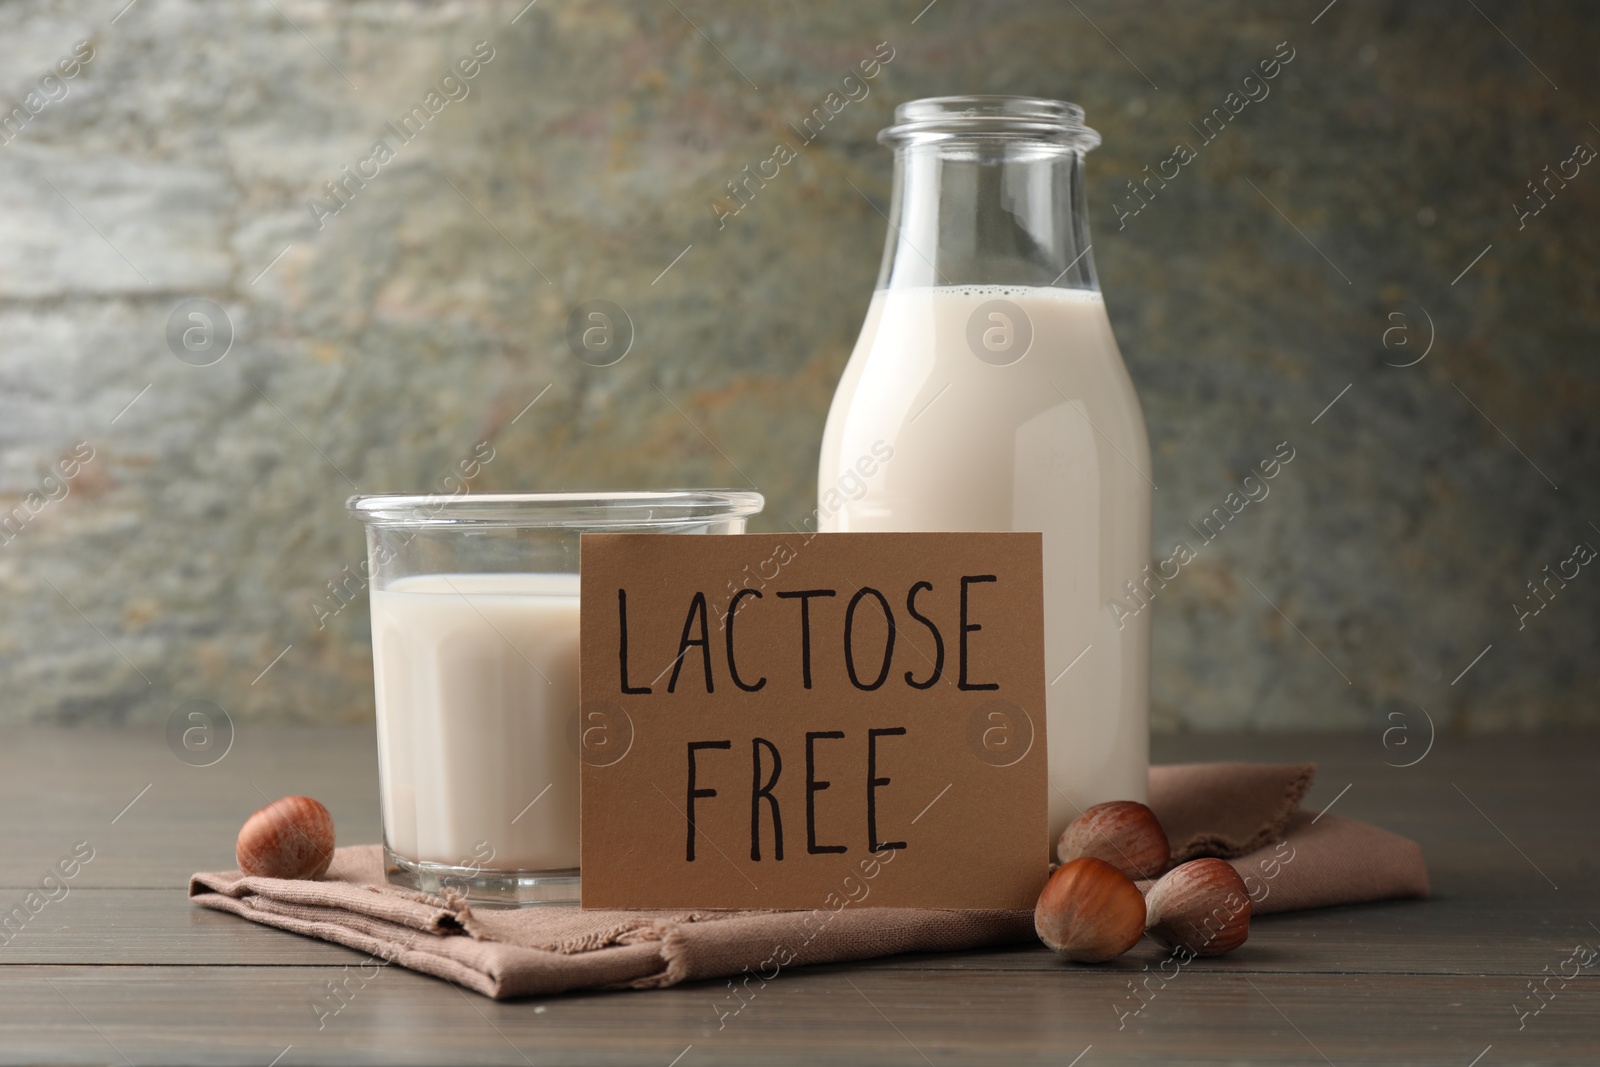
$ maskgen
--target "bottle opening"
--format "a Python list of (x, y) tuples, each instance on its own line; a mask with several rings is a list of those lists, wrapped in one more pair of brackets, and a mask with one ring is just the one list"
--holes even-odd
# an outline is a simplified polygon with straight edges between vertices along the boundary
[(1100, 134), (1083, 124), (1084, 110), (1074, 103), (1033, 97), (990, 95), (970, 95), (919, 99), (902, 104), (895, 111), (895, 124), (879, 132), (877, 141), (893, 148), (904, 144), (996, 138), (1042, 141), (1068, 146), (1084, 152), (1101, 144)]

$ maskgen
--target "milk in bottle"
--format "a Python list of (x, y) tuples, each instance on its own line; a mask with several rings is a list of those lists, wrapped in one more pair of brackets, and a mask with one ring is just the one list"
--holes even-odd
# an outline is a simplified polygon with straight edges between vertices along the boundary
[(1146, 799), (1148, 759), (1149, 616), (1113, 608), (1150, 559), (1150, 456), (1140, 406), (1118, 350), (1096, 281), (1083, 206), (1083, 153), (1100, 141), (1075, 105), (1023, 98), (962, 96), (904, 104), (880, 140), (896, 148), (895, 192), (883, 269), (860, 336), (834, 397), (821, 451), (819, 485), (833, 488), (877, 442), (892, 445), (892, 455), (842, 507), (820, 509), (825, 529), (844, 531), (1040, 531), (1043, 542), (1050, 843), (1083, 808), (1111, 799)]

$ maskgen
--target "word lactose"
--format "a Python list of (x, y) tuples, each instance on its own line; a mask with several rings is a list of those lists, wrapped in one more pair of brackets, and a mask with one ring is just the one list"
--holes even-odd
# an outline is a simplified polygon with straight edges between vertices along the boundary
[[(829, 610), (828, 605), (846, 599), (839, 590), (828, 588), (776, 591), (773, 599), (795, 605), (755, 604), (742, 610), (785, 610), (792, 613), (798, 655), (792, 660), (804, 689), (814, 688), (814, 665), (844, 669), (851, 685), (866, 692), (882, 688), (891, 678), (900, 623), (884, 592), (866, 585), (849, 595), (843, 608), (842, 649), (837, 657), (813, 655), (813, 614)], [(666, 693), (675, 693), (692, 653), (699, 658), (705, 693), (714, 693), (719, 672), (743, 692), (759, 692), (768, 685), (769, 676), (755, 671), (778, 671), (778, 663), (755, 664), (739, 661), (736, 619), (745, 601), (766, 601), (763, 591), (746, 587), (731, 595), (722, 614), (723, 649), (714, 649), (710, 634), (710, 609), (705, 592), (695, 592), (688, 604), (675, 658), (648, 656), (646, 663), (674, 663)], [(918, 652), (916, 668), (903, 671), (903, 684), (919, 690), (930, 689), (944, 677), (947, 631), (955, 635), (958, 689), (964, 691), (995, 690), (999, 684), (975, 681), (971, 662), (972, 636), (984, 628), (972, 620), (973, 586), (997, 582), (996, 574), (978, 574), (959, 577), (959, 608), (953, 627), (947, 618), (944, 630), (918, 598), (938, 594), (931, 581), (914, 582), (902, 597), (905, 616), (932, 635), (935, 653), (931, 664)], [(651, 694), (654, 686), (631, 683), (627, 590), (617, 589), (621, 693), (629, 695)], [(862, 649), (856, 632), (875, 618), (883, 620), (873, 627), (882, 633), (881, 647)]]

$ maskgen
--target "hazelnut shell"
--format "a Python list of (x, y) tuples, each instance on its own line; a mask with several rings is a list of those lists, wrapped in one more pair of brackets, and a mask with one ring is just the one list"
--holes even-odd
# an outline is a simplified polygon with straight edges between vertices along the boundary
[(1166, 874), (1151, 887), (1146, 898), (1150, 936), (1169, 949), (1183, 948), (1196, 956), (1217, 956), (1233, 951), (1247, 940), (1252, 907), (1249, 892), (1241, 876), (1228, 862), (1216, 858), (1202, 858), (1182, 864)]
[(1062, 957), (1079, 962), (1102, 962), (1120, 956), (1137, 943), (1145, 931), (1146, 901), (1133, 882), (1111, 865), (1094, 857), (1081, 857), (1064, 864), (1052, 874), (1040, 896), (1035, 909), (1035, 929), (1042, 941)]
[(314, 799), (303, 796), (285, 796), (258, 810), (246, 820), (237, 837), (236, 857), (240, 870), (247, 875), (284, 879), (316, 879), (325, 874), (331, 862), (335, 843), (334, 823), (326, 807)]
[(1171, 858), (1170, 845), (1166, 834), (1149, 806), (1133, 801), (1112, 801), (1090, 807), (1069, 825), (1058, 840), (1057, 857), (1063, 863), (1085, 856), (1091, 856), (1109, 863), (1132, 880), (1158, 878), (1167, 868)]

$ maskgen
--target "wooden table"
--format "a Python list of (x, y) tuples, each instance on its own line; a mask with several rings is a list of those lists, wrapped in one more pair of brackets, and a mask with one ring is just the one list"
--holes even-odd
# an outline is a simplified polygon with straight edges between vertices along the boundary
[(0, 731), (0, 795), (4, 800), (0, 912), (23, 906), (53, 866), (85, 841), (94, 856), (38, 910), (0, 934), (0, 1063), (103, 1064), (630, 1064), (689, 1067), (710, 1063), (934, 1064), (1023, 1062), (1092, 1067), (1107, 1063), (1438, 1064), (1454, 1067), (1600, 1062), (1600, 962), (1563, 981), (1576, 945), (1600, 950), (1600, 785), (1594, 736), (1441, 737), (1418, 765), (1399, 768), (1422, 752), (1423, 736), (1407, 749), (1369, 737), (1189, 735), (1156, 740), (1157, 760), (1318, 760), (1322, 769), (1309, 801), (1419, 839), (1428, 856), (1436, 896), (1427, 902), (1397, 902), (1257, 919), (1246, 947), (1229, 957), (1188, 966), (1119, 1029), (1119, 1013), (1134, 1004), (1129, 983), (1160, 958), (1149, 941), (1118, 962), (1093, 968), (1063, 964), (1041, 947), (895, 958), (785, 972), (720, 1029), (713, 1006), (726, 991), (722, 983), (499, 1004), (398, 967), (387, 967), (319, 1031), (313, 1005), (361, 954), (190, 905), (183, 891), (190, 871), (231, 867), (235, 828), (268, 798), (303, 792), (328, 802), (345, 843), (378, 840), (375, 750), (371, 728), (242, 728), (221, 763), (200, 769), (177, 760), (160, 732), (38, 728)]

